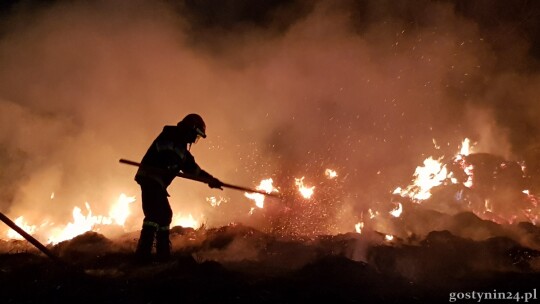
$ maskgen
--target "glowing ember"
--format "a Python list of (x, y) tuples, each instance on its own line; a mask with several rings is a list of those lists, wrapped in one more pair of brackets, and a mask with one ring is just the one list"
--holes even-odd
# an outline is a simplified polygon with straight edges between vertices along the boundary
[(489, 212), (493, 212), (493, 207), (491, 201), (488, 199), (487, 198), (484, 202), (484, 206), (486, 211)]
[(519, 164), (520, 164), (522, 172), (526, 172), (527, 170), (527, 168), (524, 162), (520, 162)]
[(213, 196), (205, 198), (207, 202), (209, 202), (212, 207), (217, 207), (222, 203), (226, 203), (228, 200), (225, 198), (221, 197), (217, 198)]
[[(273, 192), (279, 192), (277, 188), (274, 188), (272, 178), (268, 178), (270, 179), (265, 179), (260, 182), (260, 183), (256, 188), (257, 190), (261, 190), (269, 194)], [(257, 207), (262, 208), (264, 207), (264, 201), (265, 197), (263, 194), (257, 193), (247, 193), (247, 192), (243, 194), (248, 198), (254, 200)]]
[(440, 144), (439, 146), (434, 138), (433, 137), (432, 141), (434, 145), (434, 148), (438, 150), (439, 148), (440, 150)]
[(389, 212), (392, 216), (397, 218), (398, 217), (402, 214), (403, 208), (402, 204), (400, 203), (398, 203), (398, 206), (396, 208)]
[(336, 171), (335, 171), (331, 169), (326, 169), (325, 172), (325, 176), (326, 174), (327, 178), (332, 179), (336, 178), (338, 176)]
[(295, 178), (295, 183), (298, 188), (300, 193), (304, 198), (309, 199), (311, 198), (314, 192), (314, 190), (315, 186), (311, 187), (309, 187), (305, 186), (303, 182), (304, 178), (303, 176), (302, 178), (298, 179), (299, 178)]
[(200, 227), (202, 224), (198, 221), (190, 214), (187, 216), (183, 216), (180, 214), (174, 216), (172, 222), (172, 226), (175, 226), (188, 227), (196, 229)]
[[(27, 224), (24, 220), (23, 216), (19, 216), (14, 222), (22, 229), (29, 234), (33, 234), (36, 230), (36, 226), (30, 225)], [(22, 240), (23, 238), (20, 234), (15, 231), (11, 229), (9, 229), (7, 233), (8, 238), (13, 239), (17, 239)]]

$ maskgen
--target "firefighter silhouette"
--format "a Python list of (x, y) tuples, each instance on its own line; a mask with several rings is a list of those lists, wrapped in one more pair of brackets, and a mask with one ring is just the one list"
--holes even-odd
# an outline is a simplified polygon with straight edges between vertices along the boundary
[(202, 178), (207, 181), (209, 187), (221, 189), (222, 182), (205, 171), (201, 169), (190, 152), (191, 145), (197, 142), (201, 138), (206, 138), (206, 126), (201, 116), (197, 114), (189, 114), (176, 125), (166, 125), (150, 146), (142, 159), (140, 167), (136, 174), (135, 179), (141, 188), (142, 206), (144, 217), (142, 228), (136, 250), (136, 257), (141, 261), (145, 262), (150, 261), (154, 240), (156, 245), (156, 255), (159, 260), (167, 260), (170, 256), (171, 247), (169, 237), (169, 230), (173, 213), (168, 200), (167, 188), (179, 172)]

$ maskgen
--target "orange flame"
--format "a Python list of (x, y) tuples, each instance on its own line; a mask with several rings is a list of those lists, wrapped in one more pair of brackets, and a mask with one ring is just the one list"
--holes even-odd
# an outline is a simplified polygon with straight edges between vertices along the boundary
[(300, 193), (304, 198), (309, 199), (311, 198), (314, 192), (315, 186), (311, 187), (309, 187), (305, 186), (303, 182), (304, 178), (303, 176), (302, 178), (298, 179), (299, 178), (295, 178), (295, 183)]
[(123, 226), (130, 214), (129, 205), (135, 201), (135, 197), (129, 197), (122, 193), (119, 197), (117, 203), (112, 206), (109, 212), (110, 218), (118, 225)]
[(195, 219), (191, 213), (189, 215), (185, 216), (183, 216), (180, 214), (174, 216), (172, 222), (172, 226), (176, 226), (187, 227), (196, 229), (200, 227), (201, 227), (201, 222)]
[[(33, 234), (36, 230), (36, 226), (27, 224), (24, 220), (23, 216), (21, 216), (14, 220), (16, 225), (20, 227), (22, 229), (29, 234)], [(11, 229), (9, 229), (7, 233), (7, 237), (11, 239), (15, 239), (22, 240), (23, 238), (20, 234), (15, 231)]]
[(331, 169), (326, 169), (325, 171), (325, 175), (326, 175), (328, 179), (333, 179), (337, 177), (338, 176), (336, 171), (335, 171)]
[(360, 234), (362, 233), (362, 229), (364, 228), (364, 222), (360, 222), (356, 224), (355, 223), (355, 228), (356, 232)]
[(392, 216), (398, 218), (396, 217), (400, 217), (403, 211), (403, 207), (401, 203), (398, 203), (398, 206), (396, 208), (389, 212)]
[[(258, 190), (261, 190), (269, 194), (273, 192), (279, 192), (278, 189), (273, 186), (273, 180), (274, 179), (270, 178), (269, 179), (265, 179), (261, 181), (259, 185), (255, 188)], [(263, 208), (264, 206), (265, 195), (258, 193), (249, 193), (247, 192), (243, 194), (248, 198), (254, 200), (256, 205), (259, 208)]]
[[(91, 209), (90, 204), (86, 201), (85, 206), (87, 211), (85, 216), (83, 213), (82, 209), (75, 206), (72, 212), (73, 221), (64, 226), (63, 228), (55, 227), (48, 231), (43, 232), (42, 234), (46, 235), (48, 243), (55, 244), (72, 238), (83, 233), (95, 229), (97, 225), (114, 225), (123, 226), (130, 213), (128, 205), (135, 201), (135, 197), (129, 197), (124, 194), (121, 194), (116, 203), (112, 205), (109, 212), (109, 216), (93, 215)], [(26, 224), (22, 216), (16, 219), (16, 224), (25, 230), (30, 234), (34, 234), (44, 227), (47, 223), (42, 224), (38, 229), (36, 226)], [(13, 231), (8, 231), (8, 238), (21, 238)]]
[[(467, 180), (462, 184), (470, 189), (473, 185), (473, 167), (471, 164), (467, 164), (464, 159), (464, 156), (468, 156), (472, 152), (472, 148), (470, 144), (470, 140), (467, 138), (465, 138), (460, 149), (460, 152), (454, 157), (454, 161), (461, 165), (462, 168), (467, 176)], [(452, 180), (453, 184), (458, 182), (456, 180)]]
[(470, 144), (470, 140), (467, 138), (465, 138), (462, 143), (462, 146), (459, 153), (461, 155), (467, 156), (468, 155), (472, 152), (472, 148)]
[(91, 231), (94, 226), (98, 224), (110, 224), (112, 221), (105, 219), (101, 216), (93, 216), (91, 210), (90, 206), (87, 201), (87, 203), (85, 203), (88, 213), (86, 216), (82, 214), (82, 210), (78, 207), (74, 207), (72, 214), (73, 218), (73, 222), (68, 223), (64, 229), (60, 230), (53, 231), (51, 236), (49, 237), (48, 242), (54, 244), (70, 239), (76, 236), (86, 232)]
[[(433, 187), (441, 185), (444, 180), (448, 177), (448, 171), (445, 165), (441, 165), (440, 160), (434, 160), (431, 156), (424, 160), (424, 166), (417, 167), (414, 174), (415, 178), (412, 185), (403, 190), (399, 190), (401, 196), (410, 198), (416, 201), (428, 199), (431, 195), (430, 191)], [(395, 194), (398, 190), (397, 188), (394, 192)]]
[[(425, 200), (431, 197), (431, 189), (442, 184), (446, 180), (448, 179), (454, 183), (458, 183), (456, 179), (452, 177), (452, 173), (440, 162), (443, 157), (436, 160), (431, 156), (424, 160), (423, 165), (417, 167), (413, 176), (415, 177), (412, 184), (405, 189), (398, 187), (394, 190), (393, 194), (398, 194), (404, 197), (408, 197), (417, 202)], [(463, 156), (466, 156), (470, 154), (472, 150), (469, 139), (465, 138), (462, 143), (459, 153), (454, 157), (454, 161), (461, 162), (465, 172), (468, 176), (468, 180), (463, 184), (468, 187), (472, 186), (472, 166), (467, 164), (463, 160)]]

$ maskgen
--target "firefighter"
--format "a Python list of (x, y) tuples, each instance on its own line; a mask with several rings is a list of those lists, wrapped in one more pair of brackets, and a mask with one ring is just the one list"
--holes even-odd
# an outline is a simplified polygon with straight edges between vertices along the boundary
[(201, 169), (190, 152), (191, 145), (198, 142), (201, 137), (206, 139), (206, 126), (201, 116), (197, 114), (189, 114), (179, 122), (176, 126), (170, 125), (165, 126), (162, 131), (152, 143), (141, 161), (141, 165), (135, 176), (135, 180), (141, 186), (142, 205), (144, 216), (142, 228), (136, 250), (136, 257), (140, 262), (150, 262), (152, 249), (155, 239), (157, 259), (162, 261), (167, 260), (170, 256), (171, 247), (169, 237), (169, 227), (171, 223), (173, 213), (168, 200), (167, 188), (179, 172), (196, 176), (205, 180), (211, 188), (222, 189), (222, 182), (205, 171)]

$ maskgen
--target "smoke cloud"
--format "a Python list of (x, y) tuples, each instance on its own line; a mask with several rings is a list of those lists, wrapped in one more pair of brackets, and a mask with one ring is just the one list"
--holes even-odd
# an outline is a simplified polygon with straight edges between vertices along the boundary
[[(394, 187), (408, 184), (415, 167), (430, 155), (453, 155), (465, 137), (473, 139), (483, 151), (526, 162), (534, 190), (539, 184), (538, 97), (539, 18), (540, 6), (526, 1), (489, 1), (419, 1), (397, 4), (392, 1), (223, 1), (218, 5), (211, 1), (136, 1), (53, 1), (39, 5), (31, 1), (16, 2), (4, 7), (0, 41), (0, 209), (13, 217), (24, 215), (29, 222), (63, 223), (70, 218), (73, 207), (89, 203), (94, 214), (105, 214), (120, 193), (138, 197), (127, 225), (136, 230), (142, 220), (138, 186), (133, 180), (135, 169), (118, 164), (120, 157), (138, 161), (164, 124), (175, 124), (188, 113), (200, 113), (208, 125), (208, 138), (191, 149), (201, 167), (226, 182), (252, 187), (268, 176), (285, 192), (294, 188), (294, 179), (304, 176), (306, 184), (314, 185), (317, 197), (312, 207), (293, 208), (300, 201), (266, 202), (269, 210), (248, 214), (254, 203), (231, 189), (220, 192), (190, 181), (176, 180), (169, 189), (175, 214), (191, 214), (211, 227), (239, 221), (260, 228), (290, 225), (305, 212), (316, 215), (315, 223), (303, 222), (294, 229), (315, 229), (317, 233), (351, 232), (360, 214), (373, 204), (386, 201)], [(215, 209), (205, 200), (210, 195), (228, 200)], [(332, 185), (323, 173), (329, 167), (340, 174)], [(275, 222), (272, 212), (280, 214), (283, 221)]]

